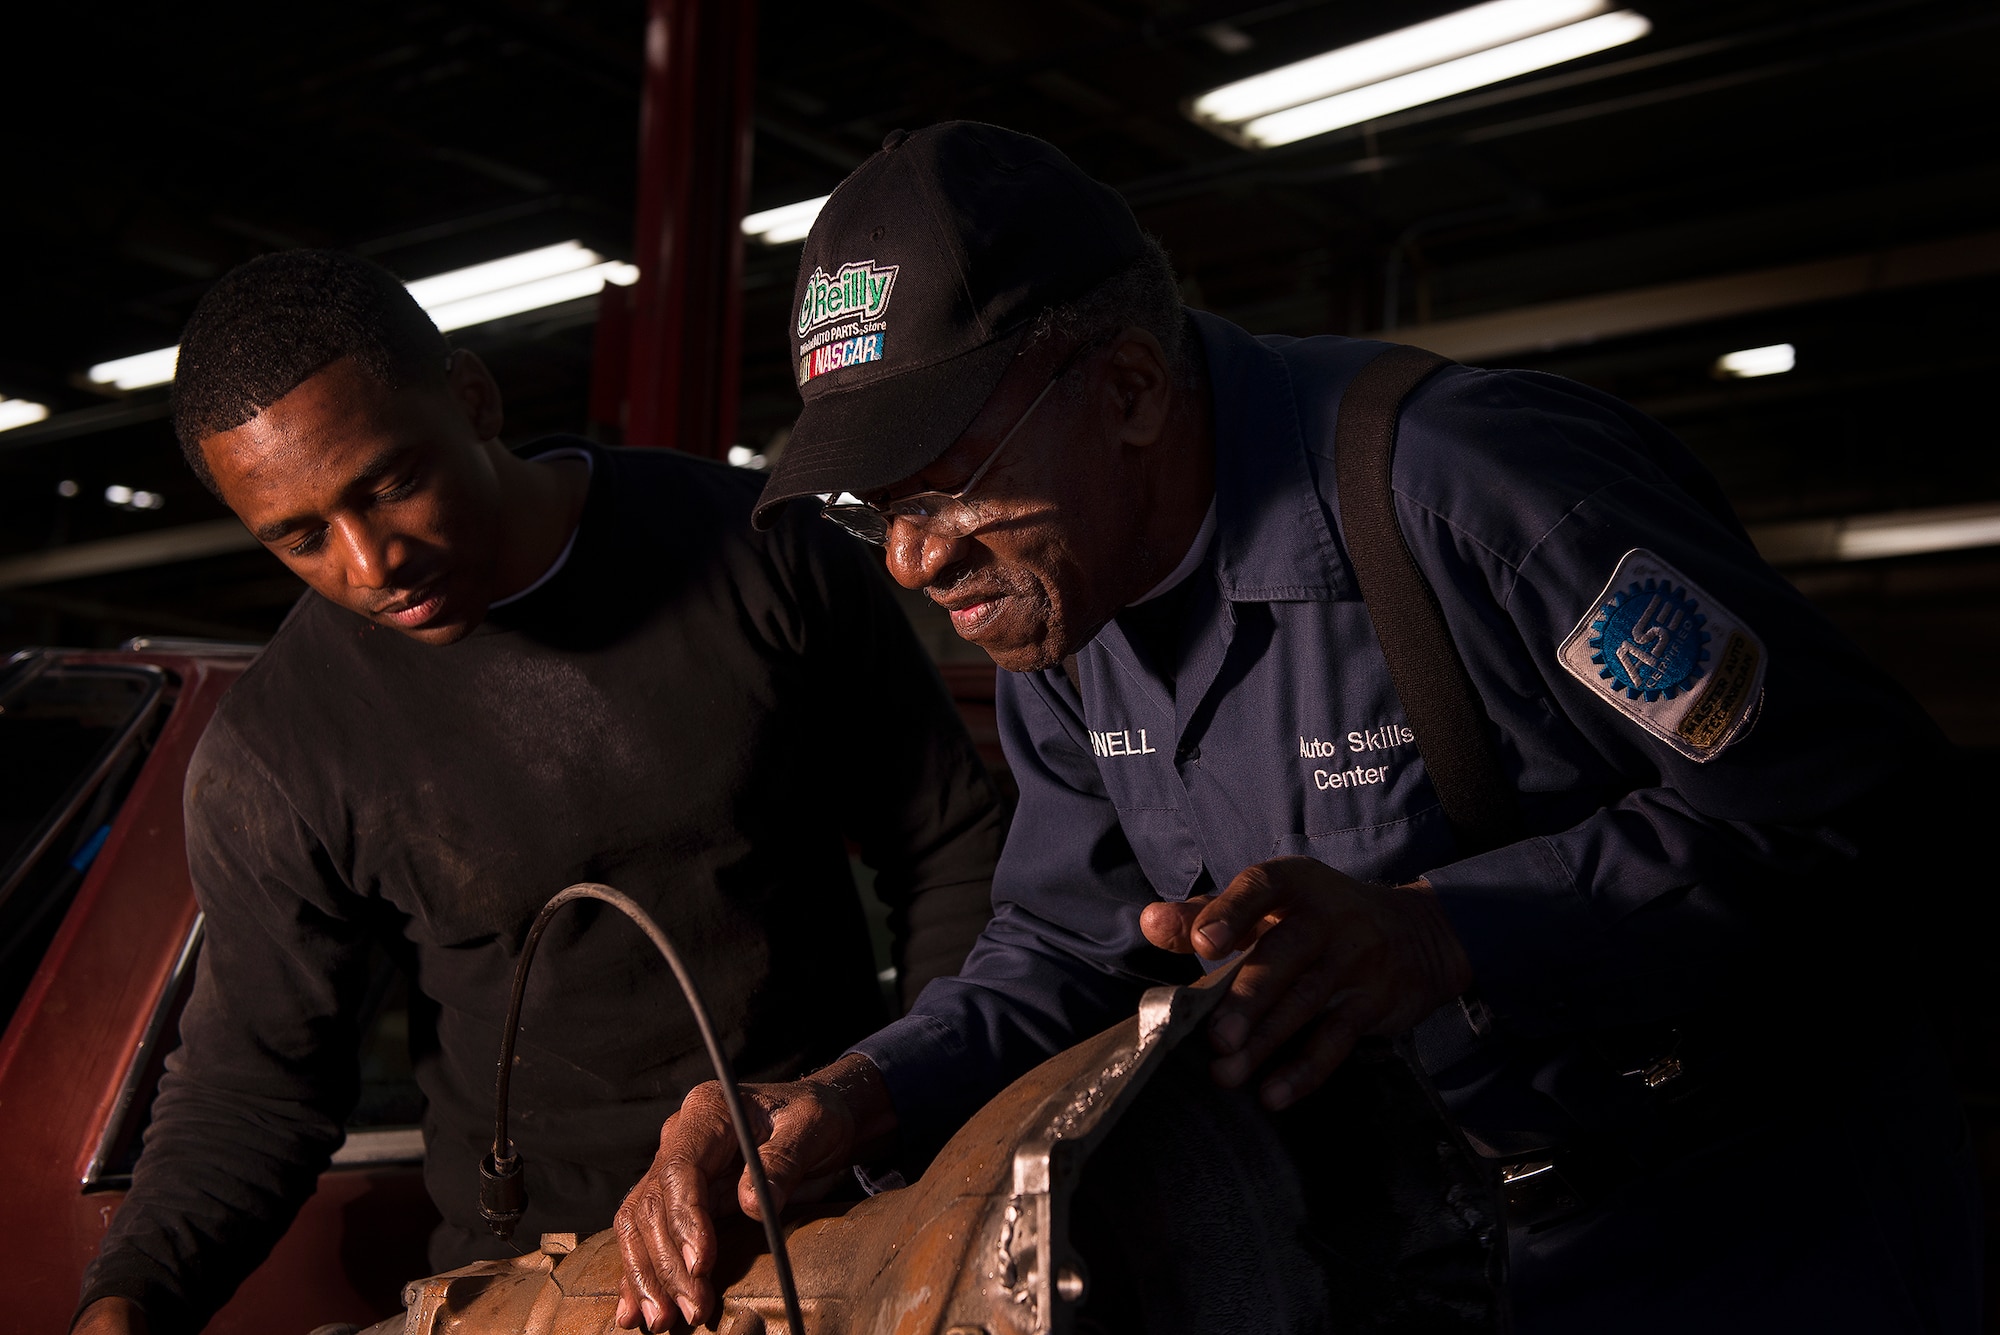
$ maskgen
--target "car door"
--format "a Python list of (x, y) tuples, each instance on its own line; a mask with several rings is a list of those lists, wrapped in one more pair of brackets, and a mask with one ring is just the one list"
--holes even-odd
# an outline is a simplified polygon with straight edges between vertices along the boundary
[[(187, 877), (180, 794), (193, 748), (223, 693), (255, 651), (210, 645), (157, 646), (112, 652), (26, 651), (0, 665), (0, 1139), (8, 1171), (0, 1176), (0, 1209), (11, 1222), (9, 1329), (60, 1332), (68, 1327), (83, 1274), (131, 1178), (158, 1080), (193, 978), (203, 930)], [(423, 1245), (436, 1216), (422, 1184), (421, 1101), (408, 1074), (407, 1015), (400, 972), (385, 958), (377, 971), (363, 1056), (365, 1094), (334, 1164), (279, 1245), (208, 1328), (215, 1332), (301, 1331), (338, 1320), (366, 1324), (400, 1309), (401, 1284), (428, 1270)]]

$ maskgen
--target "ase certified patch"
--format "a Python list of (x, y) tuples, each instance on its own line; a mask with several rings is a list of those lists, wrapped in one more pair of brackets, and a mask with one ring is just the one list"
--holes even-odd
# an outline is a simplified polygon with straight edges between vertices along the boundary
[(1749, 729), (1761, 699), (1767, 657), (1762, 642), (1718, 602), (1652, 552), (1637, 548), (1624, 555), (1600, 596), (1559, 649), (1563, 668), (1645, 729), (1694, 761), (1712, 760)]

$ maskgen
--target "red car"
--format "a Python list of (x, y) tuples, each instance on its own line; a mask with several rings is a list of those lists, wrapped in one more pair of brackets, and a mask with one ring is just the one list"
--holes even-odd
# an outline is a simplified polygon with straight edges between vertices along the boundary
[[(82, 1276), (128, 1184), (155, 1091), (193, 975), (203, 930), (186, 869), (181, 803), (183, 779), (195, 745), (222, 694), (251, 661), (255, 648), (141, 639), (116, 652), (25, 650), (0, 667), (0, 1024), (0, 1145), (7, 1147), (0, 1211), (15, 1229), (9, 1248), (10, 1331), (59, 1333), (69, 1328)], [(400, 1310), (401, 1284), (428, 1271), (423, 1245), (436, 1216), (421, 1180), (422, 1153), (395, 974), (385, 967), (363, 1059), (367, 1089), (341, 1152), (284, 1240), (207, 1329), (220, 1333), (304, 1332), (329, 1321), (368, 1323)]]
[[(254, 658), (256, 647), (144, 638), (115, 651), (27, 650), (0, 665), (0, 1066), (0, 1144), (7, 1148), (0, 1212), (16, 1229), (7, 1253), (14, 1307), (4, 1324), (9, 1331), (58, 1333), (68, 1328), (83, 1275), (129, 1182), (166, 1054), (173, 1047), (203, 934), (186, 867), (181, 804), (184, 775), (195, 746), (222, 695)], [(365, 1325), (400, 1311), (402, 1284), (430, 1272), (424, 1245), (437, 1216), (422, 1183), (421, 1098), (410, 1079), (402, 982), (385, 955), (364, 1033), (362, 1098), (334, 1164), (280, 1245), (207, 1328), (218, 1335), (267, 1335), (337, 1322)], [(987, 761), (1006, 781), (993, 721), (991, 665), (947, 665), (945, 676)]]

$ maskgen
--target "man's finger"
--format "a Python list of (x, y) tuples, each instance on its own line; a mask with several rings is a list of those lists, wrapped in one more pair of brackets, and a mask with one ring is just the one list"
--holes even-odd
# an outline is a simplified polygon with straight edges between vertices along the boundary
[(1158, 948), (1182, 954), (1193, 953), (1195, 948), (1191, 938), (1191, 931), (1202, 910), (1213, 901), (1213, 896), (1193, 896), (1183, 903), (1157, 902), (1145, 906), (1140, 916), (1141, 930), (1149, 942)]
[(710, 1177), (684, 1159), (676, 1159), (659, 1166), (654, 1172), (663, 1179), (664, 1207), (660, 1213), (671, 1231), (671, 1255), (680, 1268), (696, 1279), (707, 1274), (716, 1262), (717, 1246), (710, 1210)]
[(1282, 905), (1294, 890), (1288, 864), (1309, 860), (1286, 858), (1253, 865), (1239, 873), (1221, 895), (1211, 901), (1195, 921), (1190, 937), (1195, 950), (1207, 959), (1218, 960), (1252, 940), (1265, 916)]
[(621, 1270), (619, 1282), (619, 1296), (614, 1315), (614, 1325), (620, 1329), (635, 1329), (642, 1319), (639, 1291), (633, 1280), (629, 1260)]
[(655, 1164), (619, 1210), (615, 1222), (625, 1267), (617, 1319), (628, 1328), (641, 1322), (649, 1329), (663, 1329), (674, 1306), (693, 1323), (713, 1297), (703, 1276), (714, 1264), (716, 1246), (708, 1205), (710, 1182), (730, 1167), (736, 1145), (717, 1086), (710, 1083), (691, 1090), (680, 1111), (663, 1125)]
[(647, 1182), (621, 1207), (613, 1224), (624, 1263), (617, 1319), (625, 1328), (640, 1324), (653, 1331), (666, 1329), (669, 1312), (676, 1307), (692, 1324), (705, 1309), (708, 1296), (706, 1284), (688, 1274), (679, 1254), (679, 1248), (666, 1225), (666, 1213), (651, 1182)]
[[(641, 1211), (638, 1218), (639, 1232), (652, 1261), (659, 1282), (691, 1326), (710, 1308), (712, 1293), (707, 1281), (695, 1269), (701, 1253), (688, 1238), (689, 1224), (695, 1222), (704, 1234), (709, 1229), (706, 1214), (700, 1214), (693, 1222), (671, 1204), (664, 1208)], [(667, 1315), (663, 1307), (659, 1316)]]
[(1281, 980), (1260, 1015), (1246, 1016), (1251, 1022), (1229, 1060), (1237, 1065), (1235, 1080), (1245, 1079), (1297, 1035), (1307, 1030), (1332, 1003), (1341, 1004), (1356, 1023), (1368, 1023), (1378, 1007), (1374, 996), (1312, 940), (1303, 939), (1306, 934), (1290, 934), (1274, 931), (1259, 942), (1255, 953), (1262, 953), (1269, 947), (1284, 947), (1286, 952), (1267, 961), (1267, 968)]
[(664, 1291), (655, 1272), (650, 1254), (638, 1231), (635, 1197), (649, 1185), (642, 1180), (641, 1186), (620, 1208), (614, 1218), (614, 1230), (620, 1250), (622, 1263), (619, 1300), (614, 1318), (620, 1329), (632, 1329), (652, 1324), (654, 1313), (664, 1311), (663, 1299)]
[(1338, 1008), (1314, 1029), (1303, 1054), (1276, 1070), (1260, 1087), (1260, 1101), (1270, 1110), (1279, 1111), (1318, 1089), (1352, 1052), (1361, 1035), (1361, 1027)]
[(1316, 1020), (1337, 990), (1338, 976), (1319, 964), (1266, 969), (1256, 975), (1267, 986), (1257, 999), (1258, 1010), (1242, 1009), (1225, 1016), (1212, 1036), (1212, 1045), (1221, 1055), (1210, 1067), (1217, 1082), (1230, 1089), (1245, 1082), (1284, 1044)]
[[(1270, 1010), (1289, 1000), (1302, 1007), (1301, 1016), (1316, 1012), (1332, 994), (1336, 976), (1326, 956), (1324, 932), (1320, 924), (1310, 918), (1295, 915), (1268, 929), (1256, 940), (1216, 1010), (1210, 1026), (1211, 1044), (1224, 1057), (1242, 1050), (1264, 1023)], [(1293, 1029), (1303, 1022), (1302, 1018), (1292, 1021)]]

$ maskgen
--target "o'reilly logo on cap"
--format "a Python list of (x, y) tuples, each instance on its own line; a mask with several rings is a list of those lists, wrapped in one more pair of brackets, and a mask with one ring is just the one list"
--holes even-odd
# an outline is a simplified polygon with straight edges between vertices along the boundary
[(797, 333), (801, 338), (819, 327), (843, 320), (875, 320), (886, 310), (899, 266), (876, 267), (871, 261), (845, 264), (836, 275), (828, 276), (823, 269), (816, 268), (806, 287), (798, 316)]
[(801, 386), (827, 372), (883, 359), (887, 326), (881, 319), (891, 295), (899, 266), (878, 266), (866, 261), (846, 264), (832, 277), (817, 267), (805, 287), (797, 322), (800, 345), (796, 381)]

